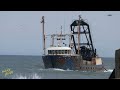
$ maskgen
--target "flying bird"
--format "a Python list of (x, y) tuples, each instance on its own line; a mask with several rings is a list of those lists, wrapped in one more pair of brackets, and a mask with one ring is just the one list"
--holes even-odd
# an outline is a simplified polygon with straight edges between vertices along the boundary
[(108, 14), (107, 16), (112, 16), (112, 14)]

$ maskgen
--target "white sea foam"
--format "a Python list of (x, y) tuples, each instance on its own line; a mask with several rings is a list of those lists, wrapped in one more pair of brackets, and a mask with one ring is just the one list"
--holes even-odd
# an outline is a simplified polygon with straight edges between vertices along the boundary
[[(56, 68), (51, 68), (47, 69), (38, 69), (40, 70), (53, 71), (79, 71), (79, 70), (71, 70), (67, 69), (67, 70)], [(112, 72), (114, 70), (112, 69), (107, 69), (103, 71), (99, 71), (102, 72)], [(80, 71), (84, 72), (91, 72), (91, 71), (84, 71), (80, 70)], [(93, 72), (94, 72), (93, 70), (92, 73)]]
[(76, 70), (71, 70), (69, 69), (65, 70), (63, 69), (55, 68), (52, 70), (59, 71), (74, 71)]
[(113, 69), (106, 69), (108, 70), (104, 70), (104, 72), (113, 72)]
[(52, 70), (59, 71), (66, 71), (66, 70), (55, 68)]
[(46, 71), (80, 71), (78, 70), (73, 70), (67, 69), (67, 70), (56, 68), (51, 68), (47, 69), (37, 69), (39, 70), (43, 71), (41, 70)]
[(28, 75), (17, 74), (12, 77), (12, 79), (42, 79), (42, 77), (35, 73)]
[(81, 71), (84, 72), (113, 72), (113, 69), (107, 69), (103, 71)]

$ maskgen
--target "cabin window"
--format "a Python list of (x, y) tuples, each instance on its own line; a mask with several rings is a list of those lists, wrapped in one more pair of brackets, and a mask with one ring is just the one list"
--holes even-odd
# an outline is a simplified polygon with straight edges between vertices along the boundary
[(61, 54), (61, 50), (57, 50), (59, 51), (59, 54)]
[(48, 51), (48, 55), (50, 53), (49, 49)]
[(50, 51), (52, 55), (52, 50), (50, 50)]
[(48, 50), (48, 54), (70, 54), (72, 52), (69, 50)]
[(64, 50), (60, 51), (62, 52), (63, 55), (65, 51)]
[(50, 54), (52, 54), (52, 51), (50, 49)]
[(65, 54), (68, 54), (68, 52), (69, 51), (65, 50)]
[(52, 53), (51, 50), (48, 50), (48, 54), (51, 54)]
[(50, 50), (48, 50), (48, 54), (50, 54)]
[(54, 50), (55, 52), (55, 54), (59, 54), (59, 51), (58, 50)]
[(55, 50), (53, 50), (53, 54), (56, 54)]
[(53, 55), (55, 53), (53, 49), (52, 52)]
[(57, 50), (54, 50), (54, 54), (57, 54)]
[(59, 50), (57, 50), (57, 54), (59, 54)]

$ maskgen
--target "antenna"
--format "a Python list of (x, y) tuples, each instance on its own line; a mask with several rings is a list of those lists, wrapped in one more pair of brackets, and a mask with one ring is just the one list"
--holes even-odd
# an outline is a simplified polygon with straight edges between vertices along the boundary
[(64, 19), (64, 35), (65, 33), (65, 17)]
[(62, 31), (62, 25), (61, 27), (61, 33)]

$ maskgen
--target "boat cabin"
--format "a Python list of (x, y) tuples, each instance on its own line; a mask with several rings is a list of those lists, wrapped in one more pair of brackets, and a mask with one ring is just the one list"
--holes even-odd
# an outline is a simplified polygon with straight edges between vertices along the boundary
[(71, 55), (71, 48), (69, 47), (50, 47), (48, 48), (47, 49), (47, 54), (50, 55)]

